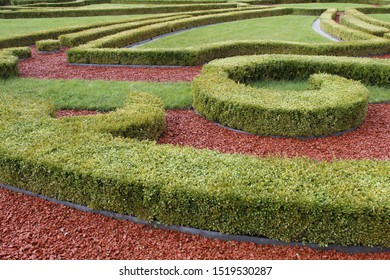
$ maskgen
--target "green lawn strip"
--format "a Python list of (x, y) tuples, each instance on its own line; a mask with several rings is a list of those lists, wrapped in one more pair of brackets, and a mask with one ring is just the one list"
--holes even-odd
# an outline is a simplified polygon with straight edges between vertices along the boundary
[(390, 22), (390, 14), (369, 14), (368, 16), (376, 19)]
[(145, 18), (152, 15), (126, 15), (124, 16), (107, 16), (85, 17), (70, 17), (52, 18), (20, 19), (0, 19), (0, 38), (5, 37), (9, 37), (17, 35), (23, 35), (28, 34), (34, 32), (42, 31), (55, 28), (60, 28), (76, 26), (84, 25), (89, 24), (110, 22), (123, 20), (135, 18)]
[[(27, 98), (34, 97), (51, 100), (55, 105), (57, 109), (84, 109), (104, 111), (110, 111), (116, 108), (123, 106), (127, 93), (134, 91), (148, 92), (161, 99), (164, 105), (165, 109), (187, 109), (192, 107), (192, 97), (190, 91), (190, 83), (184, 82), (161, 83), (153, 82), (126, 82), (114, 81), (60, 80), (22, 79), (13, 78), (15, 79), (0, 80), (0, 93), (12, 93), (23, 96)], [(249, 84), (250, 86), (279, 90), (306, 90), (309, 82), (296, 80), (292, 81), (286, 81), (264, 80)], [(390, 88), (374, 86), (367, 86), (370, 92), (370, 98), (369, 102), (381, 102), (390, 101)]]
[[(263, 80), (249, 83), (252, 87), (259, 88), (263, 88), (276, 90), (295, 91), (304, 91), (309, 89), (309, 84), (307, 80), (283, 80), (279, 81), (273, 80)], [(379, 102), (390, 102), (390, 87), (368, 86), (366, 85), (370, 93), (370, 97), (369, 101), (370, 103)]]
[(372, 7), (371, 5), (367, 4), (347, 3), (339, 3), (333, 2), (335, 3), (304, 3), (290, 4), (286, 4), (276, 5), (279, 7), (298, 8), (316, 8), (321, 9), (336, 8), (341, 11), (343, 11), (348, 8), (368, 7)]
[(110, 111), (123, 106), (127, 95), (130, 91), (145, 92), (150, 93), (162, 100), (165, 109), (179, 109), (190, 108), (192, 103), (192, 99), (190, 91), (190, 83), (184, 82), (161, 83), (155, 82), (130, 82), (108, 81), (66, 80), (15, 79), (0, 80), (0, 93), (11, 93), (28, 98), (33, 97), (51, 100), (57, 109), (70, 109)]
[(253, 40), (278, 40), (298, 42), (315, 42), (313, 43), (329, 42), (329, 40), (316, 33), (312, 30), (311, 26), (316, 17), (312, 16), (298, 16), (290, 15), (288, 16), (278, 16), (230, 22), (202, 27), (165, 37), (137, 47), (137, 49), (141, 49), (164, 48), (164, 49), (186, 47), (197, 46), (206, 44), (226, 41)]

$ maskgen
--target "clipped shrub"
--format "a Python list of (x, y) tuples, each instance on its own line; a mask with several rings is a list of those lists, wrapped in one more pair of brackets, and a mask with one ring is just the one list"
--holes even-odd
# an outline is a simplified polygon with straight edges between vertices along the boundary
[(36, 43), (36, 47), (38, 51), (43, 52), (49, 52), (56, 51), (60, 50), (61, 46), (61, 44), (59, 40), (53, 40), (47, 39), (49, 40), (45, 40), (37, 41)]
[(346, 15), (351, 15), (356, 18), (360, 19), (360, 20), (371, 24), (377, 26), (381, 26), (385, 28), (390, 28), (390, 22), (388, 22), (376, 19), (359, 11), (355, 9), (346, 9), (345, 12)]
[[(332, 34), (344, 38), (348, 38), (354, 41), (339, 43), (320, 43), (314, 44), (266, 40), (256, 41), (231, 41), (185, 48), (165, 49), (152, 49), (142, 50), (123, 47), (160, 35), (193, 27), (222, 22), (266, 16), (291, 14), (293, 9), (277, 9), (265, 9), (254, 11), (229, 12), (216, 15), (205, 15), (200, 17), (179, 19), (168, 23), (159, 23), (146, 26), (104, 37), (67, 51), (68, 61), (71, 63), (92, 64), (150, 65), (200, 65), (215, 59), (220, 58), (241, 55), (265, 54), (269, 53), (286, 54), (326, 55), (343, 56), (366, 56), (390, 52), (390, 45), (388, 40), (346, 27), (341, 28), (332, 19), (337, 10), (328, 10), (321, 17), (329, 18), (330, 26), (337, 25), (337, 31)], [(331, 33), (330, 29), (326, 30)]]
[(102, 37), (106, 36), (127, 30), (129, 30), (156, 23), (167, 22), (178, 19), (189, 17), (185, 15), (180, 16), (166, 17), (154, 19), (141, 20), (132, 22), (122, 23), (114, 25), (107, 26), (94, 28), (81, 31), (74, 33), (70, 33), (59, 36), (59, 40), (63, 46), (74, 47)]
[(389, 32), (389, 29), (379, 26), (363, 21), (356, 17), (352, 15), (345, 15), (341, 17), (340, 18), (340, 23), (344, 25), (352, 28), (358, 30), (377, 36), (383, 37), (385, 33)]
[(79, 9), (65, 8), (59, 9), (41, 8), (27, 9), (11, 11), (0, 11), (0, 18), (4, 18), (8, 19), (13, 18), (41, 18), (64, 17), (76, 17), (117, 15), (140, 14), (157, 14), (172, 13), (192, 11), (198, 11), (214, 9), (219, 9), (234, 8), (238, 5), (234, 3), (212, 3), (210, 4), (201, 4), (179, 5), (158, 5), (139, 7), (110, 8), (106, 9)]
[(236, 82), (228, 78), (228, 72), (236, 71), (247, 76), (255, 76), (256, 63), (251, 63), (251, 65), (237, 64), (234, 69), (225, 70), (215, 67), (212, 63), (204, 68), (201, 75), (194, 80), (192, 89), (193, 97), (193, 107), (203, 116), (215, 122), (237, 129), (256, 134), (291, 137), (304, 137), (329, 135), (348, 130), (358, 127), (363, 121), (367, 113), (369, 93), (367, 89), (358, 82), (335, 76), (323, 74), (317, 74), (310, 77), (312, 89), (300, 92), (257, 89), (240, 83), (240, 76)]
[(19, 58), (26, 58), (30, 56), (32, 51), (28, 48), (10, 48), (8, 49), (4, 49), (0, 50), (0, 79), (3, 79), (13, 77), (18, 75), (18, 62)]
[[(22, 46), (27, 46), (34, 45), (36, 41), (48, 39), (57, 39), (58, 36), (65, 34), (77, 32), (84, 30), (113, 25), (124, 23), (136, 22), (140, 19), (129, 19), (125, 20), (121, 19), (122, 20), (114, 20), (110, 22), (89, 24), (71, 27), (59, 28), (50, 29), (42, 31), (33, 32), (28, 34), (23, 35), (19, 35), (6, 38), (0, 38), (0, 48), (6, 48)], [(163, 16), (156, 16), (155, 18), (160, 18)]]
[[(320, 162), (301, 158), (259, 158), (248, 156), (223, 154), (211, 151), (176, 147), (169, 145), (157, 145), (151, 141), (141, 141), (118, 137), (97, 128), (86, 117), (53, 119), (53, 106), (45, 102), (0, 94), (0, 166), (0, 181), (56, 198), (100, 209), (133, 215), (141, 219), (170, 224), (182, 225), (228, 233), (262, 236), (285, 241), (301, 241), (320, 244), (383, 246), (390, 247), (389, 224), (390, 215), (388, 179), (389, 161), (372, 161), (368, 160)], [(110, 118), (107, 114), (98, 118)]]
[(335, 37), (345, 41), (368, 40), (375, 39), (379, 37), (357, 30), (353, 29), (343, 25), (339, 24), (334, 21), (337, 11), (337, 9), (329, 9), (320, 16), (320, 25), (322, 29), (331, 35)]

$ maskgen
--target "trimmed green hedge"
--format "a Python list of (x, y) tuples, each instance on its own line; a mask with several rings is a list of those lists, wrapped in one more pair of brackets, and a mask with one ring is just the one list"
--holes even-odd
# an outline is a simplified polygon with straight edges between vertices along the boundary
[(153, 24), (135, 29), (122, 32), (93, 41), (81, 47), (85, 48), (121, 48), (130, 45), (134, 43), (161, 35), (177, 31), (195, 27), (239, 20), (271, 16), (286, 15), (291, 13), (290, 9), (270, 9), (248, 10), (218, 14), (204, 15), (196, 17), (178, 19), (168, 22)]
[(319, 43), (315, 44), (286, 42), (280, 41), (265, 40), (261, 41), (231, 41), (194, 47), (173, 49), (152, 49), (142, 50), (134, 49), (90, 48), (86, 45), (80, 46), (67, 51), (67, 55), (69, 63), (94, 64), (144, 65), (200, 65), (219, 58), (243, 55), (274, 54), (295, 54), (318, 55), (347, 56), (366, 56), (386, 53), (390, 53), (390, 45), (388, 40), (379, 39), (377, 40), (369, 40), (340, 43)]
[(353, 29), (343, 25), (339, 24), (334, 21), (337, 11), (337, 9), (329, 9), (320, 16), (320, 25), (322, 29), (331, 35), (342, 40), (346, 41), (367, 40), (371, 40), (379, 37), (357, 30)]
[(149, 19), (136, 21), (101, 27), (85, 30), (74, 33), (70, 33), (59, 36), (60, 41), (63, 46), (74, 47), (102, 37), (106, 36), (127, 30), (131, 30), (137, 28), (152, 24), (155, 24), (163, 22), (168, 22), (179, 19), (189, 17), (185, 15), (180, 15), (178, 16), (166, 17), (154, 19)]
[(255, 134), (290, 137), (305, 137), (330, 135), (358, 127), (364, 120), (367, 113), (369, 93), (367, 89), (358, 82), (335, 76), (324, 74), (316, 74), (310, 77), (311, 90), (299, 92), (289, 91), (261, 90), (239, 83), (245, 77), (239, 77), (238, 83), (228, 78), (228, 72), (236, 71), (247, 76), (256, 75), (256, 61), (249, 64), (237, 63), (234, 69), (224, 69), (216, 67), (212, 63), (204, 67), (201, 75), (194, 80), (192, 88), (193, 100), (193, 107), (206, 118), (223, 125)]
[(340, 23), (345, 26), (371, 34), (376, 36), (383, 37), (385, 33), (389, 32), (389, 29), (366, 22), (352, 15), (345, 15), (340, 17)]
[(6, 49), (0, 50), (0, 79), (3, 79), (13, 77), (18, 75), (18, 62), (19, 58), (26, 58), (30, 56), (32, 51), (28, 48), (8, 48), (10, 49)]
[[(60, 35), (82, 31), (84, 30), (121, 24), (136, 22), (140, 21), (140, 19), (128, 19), (126, 20), (123, 19), (119, 20), (113, 20), (112, 22), (89, 24), (83, 25), (65, 28), (58, 28), (35, 32), (29, 34), (13, 36), (8, 38), (0, 38), (0, 48), (6, 48), (22, 46), (27, 46), (34, 45), (36, 41), (40, 40), (51, 39), (57, 39)], [(149, 20), (163, 18), (167, 16), (157, 16), (155, 17), (149, 18)]]
[(0, 18), (10, 19), (13, 18), (36, 18), (67, 17), (79, 17), (94, 16), (117, 15), (146, 14), (173, 13), (191, 11), (197, 11), (215, 9), (219, 9), (234, 8), (238, 5), (234, 3), (217, 3), (215, 4), (203, 4), (181, 5), (166, 5), (146, 7), (113, 8), (109, 9), (70, 9), (72, 8), (64, 9), (48, 9), (44, 8), (40, 9), (23, 10), (9, 11), (0, 11)]
[[(314, 44), (277, 41), (231, 41), (194, 47), (169, 49), (152, 49), (144, 50), (119, 48), (170, 32), (203, 25), (263, 16), (280, 15), (285, 15), (293, 13), (293, 9), (266, 9), (255, 11), (243, 11), (181, 19), (170, 22), (151, 25), (105, 37), (88, 43), (72, 49), (67, 52), (69, 63), (92, 64), (150, 65), (201, 65), (214, 59), (232, 56), (274, 53), (285, 54), (327, 55), (346, 56), (366, 56), (390, 52), (390, 45), (388, 40), (345, 27), (337, 28), (344, 31), (350, 39), (365, 38), (357, 41), (338, 43), (320, 43)], [(336, 10), (328, 10), (323, 16), (330, 18), (335, 14)]]
[(268, 158), (223, 154), (207, 150), (160, 145), (150, 141), (140, 141), (118, 137), (84, 125), (89, 122), (87, 117), (52, 119), (53, 110), (51, 104), (4, 95), (0, 95), (0, 175), (0, 181), (46, 195), (99, 209), (133, 215), (141, 219), (158, 221), (167, 224), (182, 225), (228, 233), (261, 236), (287, 241), (299, 241), (322, 244), (381, 246), (390, 247), (390, 216), (389, 161), (372, 161), (368, 160), (320, 162), (301, 158), (288, 159)]
[[(351, 15), (365, 22), (372, 24), (376, 26), (381, 26), (386, 28), (390, 28), (390, 22), (388, 22), (376, 19), (359, 11), (355, 9), (346, 9), (345, 11), (346, 15)], [(389, 11), (390, 13), (390, 10)]]
[(36, 43), (36, 47), (38, 51), (44, 52), (57, 51), (61, 48), (61, 44), (59, 40), (52, 40), (48, 39), (50, 40), (45, 40), (37, 41)]

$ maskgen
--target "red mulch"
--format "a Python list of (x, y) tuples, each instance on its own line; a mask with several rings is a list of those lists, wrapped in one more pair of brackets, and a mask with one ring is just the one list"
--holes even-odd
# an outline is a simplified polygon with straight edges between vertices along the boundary
[(264, 137), (236, 132), (216, 125), (210, 121), (198, 115), (192, 111), (176, 110), (167, 111), (167, 122), (168, 126), (164, 135), (159, 139), (159, 143), (164, 144), (171, 144), (183, 146), (192, 146), (198, 148), (206, 148), (220, 151), (226, 153), (238, 153), (255, 155), (263, 157), (266, 156), (286, 156), (290, 157), (299, 156), (304, 156), (321, 160), (332, 160), (333, 158), (344, 159), (371, 159), (390, 160), (390, 104), (370, 104), (367, 118), (361, 126), (354, 131), (343, 134), (339, 136), (302, 140), (287, 138), (280, 138)]
[(214, 240), (194, 235), (167, 230), (161, 230), (121, 220), (117, 220), (94, 214), (81, 212), (65, 206), (55, 204), (36, 198), (6, 190), (0, 188), (0, 259), (110, 259), (155, 260), (168, 259), (202, 259), (243, 259), (310, 259), (314, 260), (333, 259), (383, 259), (390, 260), (390, 253), (360, 254), (348, 254), (331, 251), (319, 251), (305, 247), (299, 247), (260, 245), (250, 243)]
[(61, 52), (46, 54), (37, 53), (36, 48), (32, 46), (32, 57), (19, 62), (19, 77), (25, 77), (47, 79), (75, 79), (98, 80), (140, 81), (168, 82), (181, 81), (192, 81), (194, 77), (200, 73), (201, 66), (191, 67), (160, 67), (156, 68), (150, 67), (135, 67), (101, 66), (80, 66), (70, 65), (67, 61), (64, 47)]

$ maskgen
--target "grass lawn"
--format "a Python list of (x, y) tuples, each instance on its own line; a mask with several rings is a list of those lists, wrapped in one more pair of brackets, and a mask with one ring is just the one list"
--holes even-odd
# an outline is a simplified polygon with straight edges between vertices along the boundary
[[(290, 81), (284, 80), (280, 81), (270, 80), (263, 80), (261, 81), (257, 81), (249, 84), (250, 86), (258, 88), (264, 88), (278, 90), (303, 91), (309, 89), (309, 84), (307, 80), (298, 80)], [(370, 97), (369, 102), (390, 102), (390, 87), (367, 86), (370, 92)]]
[[(144, 92), (150, 93), (160, 98), (163, 102), (166, 109), (187, 109), (192, 107), (191, 84), (187, 82), (172, 82), (168, 83), (148, 82), (123, 82), (117, 81), (53, 80), (27, 79), (13, 78), (15, 79), (0, 80), (1, 93), (12, 93), (30, 98), (32, 97), (52, 100), (57, 109), (85, 109), (103, 111), (110, 111), (123, 106), (127, 93), (131, 91)], [(264, 88), (280, 90), (285, 90), (302, 91), (308, 89), (309, 85), (307, 81), (282, 81), (266, 80), (253, 83), (249, 85), (259, 88)], [(382, 87), (370, 86), (370, 102), (375, 102), (390, 101), (390, 88)]]
[(389, 21), (390, 23), (390, 14), (368, 14), (366, 15), (376, 19), (385, 21)]
[(323, 37), (312, 30), (311, 26), (317, 17), (313, 16), (298, 16), (290, 15), (288, 16), (280, 16), (261, 18), (230, 22), (212, 25), (194, 29), (162, 38), (156, 40), (137, 47), (139, 49), (162, 48), (169, 48), (188, 47), (225, 41), (250, 40), (278, 40), (298, 42), (329, 42), (329, 40)]
[(104, 111), (109, 111), (123, 106), (127, 93), (133, 91), (150, 93), (160, 98), (163, 102), (166, 109), (179, 109), (190, 108), (192, 103), (192, 98), (190, 92), (190, 83), (182, 82), (163, 83), (153, 82), (130, 82), (108, 81), (67, 80), (51, 80), (29, 79), (21, 79), (16, 78), (7, 80), (0, 80), (0, 85), (1, 93), (12, 93), (30, 98), (33, 97), (52, 100), (57, 109), (86, 109)]
[(18, 35), (23, 35), (28, 34), (34, 32), (58, 28), (66, 27), (70, 27), (82, 25), (87, 25), (97, 23), (103, 23), (108, 22), (119, 21), (129, 19), (152, 16), (154, 15), (126, 15), (122, 16), (107, 16), (85, 17), (73, 17), (53, 18), (11, 19), (0, 19), (0, 38), (4, 37), (8, 37)]
[(343, 11), (347, 8), (367, 7), (371, 7), (371, 5), (367, 4), (346, 3), (338, 3), (334, 2), (336, 3), (312, 3), (290, 4), (286, 4), (276, 5), (279, 7), (284, 7), (303, 8), (326, 8), (324, 9), (332, 8), (336, 8), (341, 11)]

